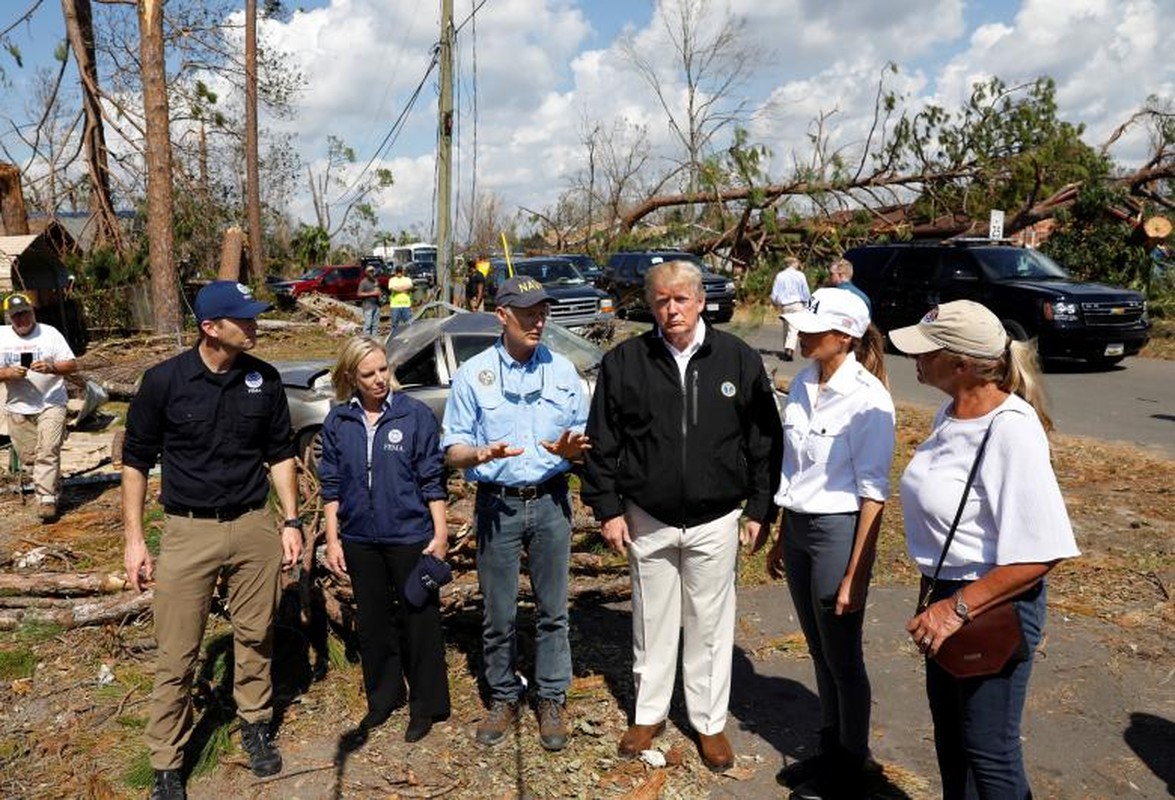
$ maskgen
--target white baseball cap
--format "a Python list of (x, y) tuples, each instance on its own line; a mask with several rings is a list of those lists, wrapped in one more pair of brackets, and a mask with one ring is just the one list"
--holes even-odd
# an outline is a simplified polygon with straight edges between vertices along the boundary
[(780, 316), (802, 333), (820, 333), (833, 330), (845, 333), (855, 338), (863, 337), (870, 323), (870, 312), (865, 303), (854, 293), (846, 289), (831, 287), (816, 290), (812, 295), (805, 310), (785, 313)]
[(897, 349), (907, 354), (916, 355), (942, 349), (977, 358), (996, 359), (1003, 355), (1009, 339), (1004, 327), (999, 318), (982, 304), (967, 300), (958, 300), (941, 304), (930, 310), (918, 324), (889, 331), (889, 338)]

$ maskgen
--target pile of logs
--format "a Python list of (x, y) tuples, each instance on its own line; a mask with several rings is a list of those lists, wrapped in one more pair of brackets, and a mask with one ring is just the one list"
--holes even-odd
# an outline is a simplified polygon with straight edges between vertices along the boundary
[(132, 591), (123, 577), (103, 573), (65, 572), (33, 572), (29, 573), (0, 573), (0, 630), (12, 630), (24, 624), (51, 624), (67, 629), (76, 627), (117, 623), (151, 609), (153, 591), (141, 592)]

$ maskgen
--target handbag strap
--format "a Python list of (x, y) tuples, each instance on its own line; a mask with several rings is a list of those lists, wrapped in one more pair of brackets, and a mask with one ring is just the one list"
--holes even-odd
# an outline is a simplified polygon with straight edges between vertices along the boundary
[(988, 442), (992, 433), (996, 418), (1005, 412), (998, 412), (989, 424), (979, 445), (968, 475), (966, 481), (960, 502), (949, 530), (932, 577), (931, 577), (919, 602), (918, 609), (919, 613), (929, 605), (929, 600), (933, 593), (941, 570), (965, 508), (967, 499), (978, 472), (979, 467)]

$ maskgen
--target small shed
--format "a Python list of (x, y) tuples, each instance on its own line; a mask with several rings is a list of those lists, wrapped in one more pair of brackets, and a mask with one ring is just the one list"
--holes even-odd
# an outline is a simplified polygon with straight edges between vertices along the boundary
[(82, 306), (72, 296), (72, 278), (63, 260), (64, 255), (76, 250), (76, 244), (66, 228), (53, 221), (40, 234), (30, 235), (0, 236), (0, 294), (6, 295), (17, 290), (28, 294), (37, 310), (38, 319), (59, 329), (77, 354), (84, 353), (88, 339)]

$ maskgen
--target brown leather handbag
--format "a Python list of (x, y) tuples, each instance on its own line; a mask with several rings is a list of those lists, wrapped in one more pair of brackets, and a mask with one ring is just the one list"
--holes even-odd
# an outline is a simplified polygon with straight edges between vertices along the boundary
[[(1010, 661), (1024, 659), (1028, 655), (1019, 615), (1010, 599), (984, 611), (943, 641), (933, 659), (952, 676), (960, 679), (989, 676), (1000, 673)], [(930, 603), (944, 561), (954, 537), (995, 421), (994, 418), (984, 435), (969, 473), (961, 500), (932, 577), (924, 580), (917, 612), (922, 613)]]

